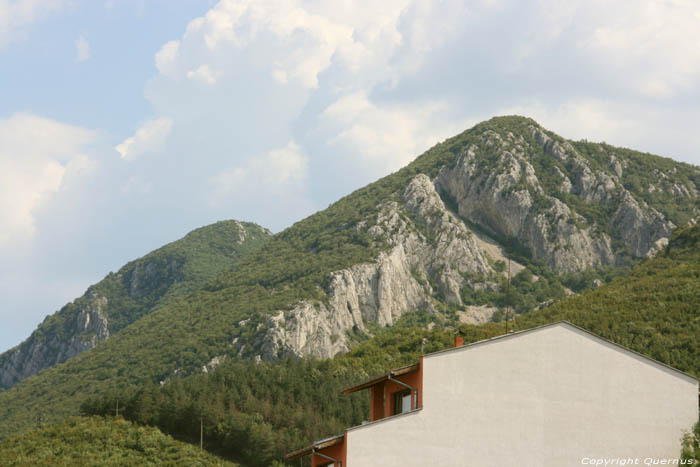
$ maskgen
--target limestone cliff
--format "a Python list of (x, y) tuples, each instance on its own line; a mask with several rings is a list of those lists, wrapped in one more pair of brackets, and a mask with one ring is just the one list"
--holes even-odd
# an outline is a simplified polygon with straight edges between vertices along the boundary
[[(618, 176), (592, 169), (586, 159), (580, 156), (569, 142), (555, 142), (540, 129), (531, 125), (530, 130), (536, 144), (551, 158), (564, 163), (572, 177), (568, 177), (557, 165), (551, 166), (561, 181), (558, 191), (575, 195), (582, 204), (611, 207), (615, 211), (607, 225), (601, 226), (575, 212), (553, 193), (547, 193), (542, 186), (528, 156), (532, 150), (522, 136), (516, 138), (511, 132), (503, 136), (493, 131), (486, 131), (482, 136), (484, 146), (494, 151), (497, 157), (494, 165), (501, 170), (483, 170), (481, 149), (474, 145), (465, 148), (454, 166), (442, 169), (437, 179), (438, 186), (457, 201), (459, 215), (502, 237), (515, 238), (531, 250), (533, 258), (545, 260), (554, 270), (562, 272), (576, 272), (588, 268), (619, 263), (622, 255), (645, 257), (652, 255), (665, 244), (675, 225), (654, 209), (637, 201), (631, 193), (621, 185)], [(627, 251), (615, 251), (609, 231), (624, 242)]]
[(49, 366), (60, 363), (93, 347), (99, 342), (109, 337), (106, 314), (104, 308), (108, 301), (104, 296), (92, 295), (83, 299), (72, 319), (64, 330), (65, 334), (36, 332), (31, 335), (23, 344), (7, 352), (3, 357), (0, 369), (0, 386), (9, 387)]
[[(263, 358), (272, 359), (284, 355), (309, 356), (327, 358), (348, 349), (347, 331), (354, 329), (364, 331), (368, 322), (384, 326), (392, 325), (402, 314), (421, 309), (434, 312), (434, 295), (449, 303), (461, 304), (460, 290), (469, 284), (469, 275), (485, 277), (494, 274), (493, 259), (479, 244), (475, 235), (463, 222), (448, 210), (436, 190), (433, 182), (423, 173), (411, 180), (398, 201), (385, 202), (379, 206), (377, 215), (358, 224), (355, 228), (364, 230), (376, 237), (382, 237), (390, 246), (388, 251), (381, 253), (375, 262), (355, 265), (351, 268), (332, 272), (325, 302), (302, 301), (289, 310), (282, 310), (269, 318), (255, 348), (260, 350)], [(239, 352), (245, 354), (249, 349), (239, 346)]]

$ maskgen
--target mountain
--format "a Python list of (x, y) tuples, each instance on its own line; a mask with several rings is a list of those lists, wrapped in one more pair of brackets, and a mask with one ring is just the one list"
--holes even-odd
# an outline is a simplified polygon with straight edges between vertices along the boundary
[(152, 427), (142, 427), (121, 419), (106, 419), (99, 417), (73, 418), (58, 425), (36, 429), (30, 432), (0, 442), (0, 457), (5, 465), (36, 465), (73, 466), (79, 465), (106, 466), (180, 465), (196, 467), (233, 467), (237, 465), (216, 457), (189, 444), (177, 441)]
[(444, 326), (457, 326), (460, 322), (483, 323), (498, 317), (505, 298), (508, 259), (513, 273), (512, 305), (524, 316), (559, 299), (589, 283), (595, 285), (627, 271), (642, 259), (663, 251), (674, 228), (695, 220), (699, 215), (700, 168), (604, 144), (567, 141), (524, 117), (497, 117), (438, 144), (403, 169), (357, 191), (278, 234), (197, 289), (178, 296), (125, 327), (94, 348), (23, 381), (0, 394), (0, 437), (26, 428), (40, 412), (55, 420), (76, 412), (83, 399), (137, 383), (162, 381), (212, 368), (224, 358), (274, 361), (284, 356), (328, 358), (351, 349), (352, 343), (413, 313), (432, 316)]
[[(346, 331), (364, 330), (369, 322), (388, 326), (404, 312), (424, 309), (451, 314), (464, 321), (485, 322), (503, 302), (506, 246), (511, 243), (509, 255), (520, 260), (512, 266), (517, 273), (526, 268), (535, 274), (533, 280), (544, 278), (535, 297), (517, 311), (529, 311), (567, 293), (549, 273), (574, 275), (592, 268), (626, 267), (638, 258), (651, 257), (664, 246), (676, 225), (682, 225), (699, 216), (700, 169), (693, 166), (610, 146), (583, 142), (569, 142), (543, 129), (531, 120), (518, 117), (495, 118), (435, 147), (402, 170), (356, 192), (279, 235), (275, 246), (290, 248), (288, 262), (319, 263), (322, 257), (334, 255), (343, 261), (319, 265), (318, 271), (296, 270), (275, 279), (283, 282), (310, 281), (306, 294), (300, 294), (295, 305), (271, 307), (264, 323), (244, 320), (236, 348), (239, 355), (271, 359), (287, 354), (326, 358), (348, 349)], [(235, 283), (221, 277), (211, 290), (226, 290)]]
[[(136, 422), (158, 426), (162, 430), (178, 437), (197, 439), (201, 415), (204, 421), (204, 435), (211, 450), (250, 466), (264, 466), (281, 459), (284, 453), (362, 423), (369, 416), (369, 399), (366, 394), (339, 395), (343, 389), (398, 367), (414, 363), (422, 352), (429, 353), (452, 346), (455, 330), (442, 326), (438, 315), (418, 312), (406, 314), (393, 326), (377, 330), (374, 336), (353, 346), (352, 350), (328, 360), (308, 360), (282, 359), (272, 363), (229, 359), (212, 372), (173, 379), (161, 386), (141, 384), (86, 401), (81, 408), (86, 414), (111, 414), (119, 399), (125, 417)], [(624, 275), (603, 286), (562, 300), (551, 306), (522, 315), (509, 322), (509, 330), (523, 330), (548, 323), (567, 320), (636, 351), (696, 376), (700, 374), (700, 225), (675, 231), (669, 245), (653, 259), (646, 260)], [(504, 334), (505, 326), (503, 322), (476, 326), (462, 324), (459, 330), (467, 343)], [(687, 458), (699, 455), (700, 425), (684, 441)]]
[(254, 224), (235, 221), (224, 221), (194, 230), (181, 239), (166, 245), (124, 266), (116, 273), (109, 273), (102, 281), (89, 287), (83, 296), (66, 305), (57, 312), (48, 316), (24, 342), (0, 355), (0, 388), (8, 388), (48, 367), (55, 365), (94, 347), (99, 343), (159, 307), (163, 306), (176, 297), (189, 293), (202, 285), (206, 280), (231, 267), (240, 258), (257, 247), (272, 235), (268, 230)]

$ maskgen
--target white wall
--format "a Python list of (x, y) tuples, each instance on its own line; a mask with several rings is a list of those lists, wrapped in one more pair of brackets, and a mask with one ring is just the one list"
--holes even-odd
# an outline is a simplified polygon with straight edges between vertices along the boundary
[(682, 430), (689, 430), (698, 418), (698, 384), (695, 380), (597, 338), (564, 323), (424, 357), (423, 410), (349, 430), (347, 441), (347, 466), (423, 466), (427, 465), (482, 466), (582, 466), (582, 458), (638, 458), (641, 466), (646, 458), (678, 458)]

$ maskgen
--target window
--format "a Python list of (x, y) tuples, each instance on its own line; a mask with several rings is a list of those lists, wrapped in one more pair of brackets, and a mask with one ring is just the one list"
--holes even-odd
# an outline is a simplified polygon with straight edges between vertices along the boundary
[(411, 391), (408, 389), (401, 391), (393, 394), (394, 400), (394, 414), (398, 414), (408, 412), (411, 410)]

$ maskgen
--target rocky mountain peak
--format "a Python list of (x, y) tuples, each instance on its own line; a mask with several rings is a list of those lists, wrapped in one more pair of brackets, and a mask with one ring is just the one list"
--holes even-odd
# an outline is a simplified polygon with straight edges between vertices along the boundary
[[(366, 330), (368, 323), (390, 325), (407, 312), (422, 310), (435, 312), (440, 303), (457, 308), (457, 314), (478, 322), (489, 319), (495, 310), (487, 304), (466, 307), (462, 298), (464, 290), (499, 290), (496, 261), (503, 263), (503, 246), (514, 241), (525, 248), (533, 261), (542, 261), (557, 274), (576, 274), (595, 267), (626, 265), (630, 260), (652, 256), (665, 245), (676, 224), (629, 188), (625, 179), (638, 163), (637, 153), (630, 156), (600, 144), (570, 142), (542, 128), (534, 121), (521, 117), (502, 117), (485, 123), (449, 141), (453, 157), (430, 172), (416, 174), (388, 199), (377, 202), (376, 213), (358, 222), (355, 228), (389, 244), (389, 249), (380, 253), (374, 261), (331, 272), (326, 302), (303, 301), (290, 309), (280, 311), (261, 328), (266, 329), (262, 344), (237, 344), (241, 356), (257, 353), (268, 360), (283, 355), (329, 357), (347, 349), (347, 332), (352, 329)], [(693, 182), (687, 181), (687, 193), (692, 193)], [(515, 263), (516, 273), (526, 267)]]

